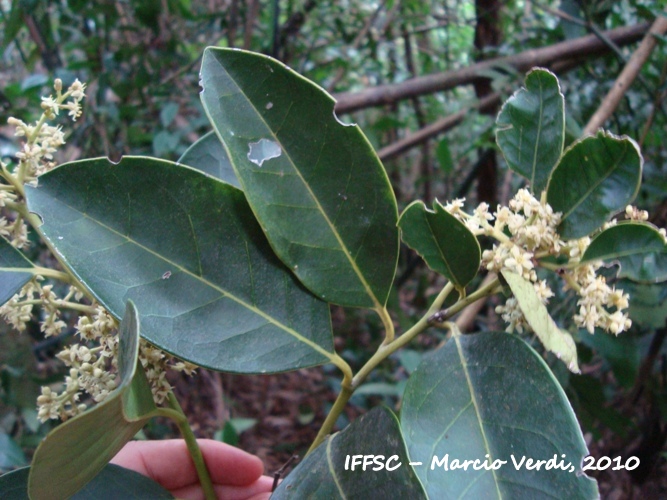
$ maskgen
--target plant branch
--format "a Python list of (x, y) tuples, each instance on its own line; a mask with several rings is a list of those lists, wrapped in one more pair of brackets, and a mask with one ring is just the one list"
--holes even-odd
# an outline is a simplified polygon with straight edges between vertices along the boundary
[(643, 65), (647, 60), (657, 43), (657, 35), (663, 35), (667, 30), (667, 18), (663, 17), (658, 17), (655, 21), (637, 49), (633, 54), (605, 98), (584, 129), (583, 136), (594, 134), (612, 114), (617, 107), (620, 101), (632, 83), (637, 77)]
[[(174, 394), (170, 391), (168, 395), (168, 402), (171, 408), (175, 411), (176, 415), (171, 416), (177, 425), (185, 441), (198, 475), (201, 486), (205, 496), (206, 500), (217, 500), (217, 496), (214, 490), (212, 482), (202, 454), (194, 434), (188, 423), (187, 418)], [(181, 418), (175, 416), (180, 414)]]
[[(557, 62), (571, 58), (608, 52), (610, 48), (594, 34), (538, 49), (532, 49), (510, 56), (492, 59), (474, 64), (462, 69), (413, 78), (397, 84), (382, 85), (361, 91), (336, 94), (336, 111), (339, 115), (370, 107), (392, 103), (413, 97), (451, 89), (458, 86), (472, 84), (476, 81), (488, 79), (485, 75), (490, 69), (509, 66), (519, 72), (523, 72), (534, 66), (550, 66)], [(637, 41), (645, 34), (649, 27), (649, 23), (642, 23), (633, 26), (614, 29), (604, 32), (605, 36), (620, 46)]]
[(469, 296), (462, 298), (453, 306), (447, 310), (438, 312), (451, 292), (455, 290), (455, 286), (450, 281), (445, 285), (428, 310), (417, 323), (402, 335), (389, 344), (382, 343), (375, 353), (351, 380), (343, 379), (341, 391), (312, 444), (308, 452), (309, 454), (320, 445), (332, 431), (337, 420), (354, 392), (363, 382), (370, 373), (383, 361), (392, 354), (412, 341), (416, 336), (435, 323), (441, 324), (468, 305), (496, 292), (499, 286), (499, 281), (497, 277), (488, 283), (483, 282), (481, 287)]

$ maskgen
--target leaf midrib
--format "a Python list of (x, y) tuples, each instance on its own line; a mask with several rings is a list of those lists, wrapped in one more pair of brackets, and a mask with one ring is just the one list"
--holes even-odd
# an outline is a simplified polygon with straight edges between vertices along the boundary
[(583, 193), (578, 202), (573, 205), (570, 210), (566, 212), (562, 215), (561, 220), (564, 221), (590, 196), (593, 191), (597, 189), (600, 185), (616, 171), (622, 160), (626, 156), (627, 147), (624, 143), (623, 151), (619, 158), (612, 165), (604, 176), (600, 177), (598, 181), (593, 184), (590, 189)]
[(540, 148), (540, 140), (542, 128), (542, 119), (544, 110), (543, 101), (543, 91), (542, 80), (538, 78), (539, 91), (540, 97), (539, 114), (536, 139), (534, 147), (533, 162), (532, 166), (531, 181), (530, 183), (531, 189), (535, 189), (535, 179), (537, 171), (537, 161), (538, 151)]
[[(271, 136), (280, 146), (290, 164), (318, 209), (341, 248), (340, 250), (345, 256), (364, 289), (372, 301), (376, 310), (381, 310), (385, 306), (382, 306), (358, 267), (347, 246), (324, 210), (319, 200), (314, 194), (312, 190), (293, 161), (288, 151), (258, 110), (254, 103), (239, 85), (236, 80), (226, 69), (215, 56), (212, 56), (221, 69), (227, 74), (229, 78), (251, 106), (259, 120), (263, 123)], [(239, 175), (239, 180), (243, 183), (243, 177)], [(230, 160), (234, 165), (235, 163), (230, 154)], [(244, 191), (247, 191), (244, 184)], [(304, 78), (299, 75), (300, 78)]]
[[(470, 375), (468, 371), (467, 363), (464, 355), (460, 341), (460, 337), (457, 335), (453, 335), (454, 339), (456, 343), (457, 349), (466, 380), (467, 385), (470, 393), (472, 402), (475, 410), (475, 414), (477, 418), (485, 448), (488, 453), (491, 464), (493, 461), (493, 457), (485, 431), (479, 407)], [(499, 488), (499, 478), (497, 477), (495, 469), (492, 468), (491, 472), (493, 477), (496, 488), (498, 498), (502, 500), (502, 495)]]
[[(106, 230), (126, 240), (127, 242), (136, 246), (176, 268), (182, 272), (198, 280), (218, 292), (223, 296), (228, 298), (234, 301), (253, 312), (305, 344), (331, 361), (334, 359), (334, 355), (330, 353), (314, 342), (308, 339), (289, 327), (276, 320), (256, 307), (247, 303), (224, 289), (201, 276), (199, 276), (177, 263), (168, 259), (155, 251), (143, 245), (111, 227), (57, 198), (53, 197), (51, 198), (57, 201)], [(68, 260), (63, 254), (63, 258), (66, 262)], [(45, 237), (40, 227), (39, 231)], [(90, 291), (97, 295), (93, 290)]]

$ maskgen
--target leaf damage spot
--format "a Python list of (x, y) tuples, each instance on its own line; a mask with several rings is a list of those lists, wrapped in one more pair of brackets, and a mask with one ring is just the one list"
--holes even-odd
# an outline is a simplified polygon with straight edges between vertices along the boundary
[(250, 161), (260, 167), (266, 161), (281, 156), (282, 150), (280, 146), (277, 142), (264, 138), (254, 143), (249, 143), (249, 151), (247, 156)]
[(272, 109), (273, 105), (273, 103), (272, 102), (268, 102), (265, 107), (268, 110)]
[(170, 272), (172, 271), (167, 271), (162, 275), (162, 279), (165, 280), (170, 278), (172, 273)]
[(341, 125), (345, 127), (352, 127), (356, 126), (356, 123), (346, 123), (344, 122), (339, 118), (334, 109), (333, 115), (336, 121)]

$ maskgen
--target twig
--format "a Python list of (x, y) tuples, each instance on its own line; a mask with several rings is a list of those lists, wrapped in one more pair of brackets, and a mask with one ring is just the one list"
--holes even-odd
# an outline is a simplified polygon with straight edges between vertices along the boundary
[(278, 483), (282, 475), (285, 471), (294, 461), (299, 459), (299, 455), (292, 455), (283, 466), (280, 467), (273, 475), (274, 478), (271, 491), (274, 492), (278, 485)]
[(489, 108), (499, 102), (501, 97), (501, 93), (495, 92), (476, 103), (458, 112), (438, 120), (428, 125), (416, 132), (407, 136), (402, 139), (379, 150), (377, 155), (384, 161), (396, 157), (415, 146), (424, 142), (431, 138), (447, 131), (459, 125), (470, 112), (472, 110), (481, 110)]
[(663, 17), (658, 17), (655, 21), (637, 49), (633, 54), (616, 80), (613, 86), (605, 98), (584, 129), (583, 136), (594, 134), (614, 112), (623, 96), (637, 76), (641, 68), (648, 58), (657, 43), (656, 35), (663, 35), (667, 30), (667, 18)]
[[(463, 85), (471, 84), (480, 79), (489, 79), (483, 74), (490, 69), (509, 66), (520, 72), (525, 71), (534, 66), (551, 66), (556, 62), (586, 55), (608, 52), (610, 48), (594, 35), (590, 35), (538, 49), (531, 49), (511, 56), (492, 59), (471, 65), (463, 69), (413, 78), (397, 84), (381, 85), (358, 92), (338, 94), (336, 108), (338, 115), (370, 107), (387, 104), (417, 96), (451, 89)], [(619, 28), (604, 33), (619, 46), (631, 43), (641, 38), (649, 27), (648, 23), (642, 23), (634, 26)]]

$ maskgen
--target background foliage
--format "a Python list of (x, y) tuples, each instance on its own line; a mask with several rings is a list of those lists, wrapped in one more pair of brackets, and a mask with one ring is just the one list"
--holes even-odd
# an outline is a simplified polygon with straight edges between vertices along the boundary
[[(565, 146), (578, 137), (637, 44), (612, 42), (602, 31), (649, 21), (665, 8), (665, 1), (475, 1), (305, 1), (213, 0), (204, 3), (182, 0), (114, 2), (16, 0), (2, 2), (1, 123), (9, 116), (20, 116), (27, 122), (57, 76), (67, 84), (77, 78), (90, 84), (82, 124), (76, 127), (61, 161), (105, 155), (115, 161), (125, 154), (148, 154), (174, 161), (209, 128), (198, 97), (200, 58), (205, 45), (240, 47), (272, 55), (338, 96), (341, 103), (353, 93), (447, 72), (457, 76), (476, 62), (515, 54), (591, 34), (603, 41), (604, 50), (551, 61), (566, 99), (567, 116)], [(506, 202), (522, 181), (510, 172), (494, 144), (493, 124), (498, 110), (494, 104), (476, 110), (474, 104), (498, 91), (503, 99), (523, 84), (524, 72), (503, 61), (444, 91), (412, 96), (338, 116), (345, 122), (357, 122), (380, 152), (402, 211), (411, 200), (421, 199), (430, 207), (434, 201), (465, 196), (472, 207), (479, 201)], [(667, 291), (663, 286), (622, 284), (632, 295), (633, 330), (617, 338), (583, 335), (579, 353), (583, 374), (574, 377), (554, 364), (586, 433), (593, 456), (639, 456), (643, 465), (628, 477), (616, 472), (602, 478), (602, 494), (611, 489), (660, 488), (656, 479), (665, 468), (666, 413), (665, 382)], [(636, 203), (661, 227), (667, 223), (666, 131), (667, 49), (662, 39), (606, 127), (616, 134), (627, 134), (641, 144), (644, 158), (644, 181)], [(7, 469), (23, 463), (45, 430), (35, 419), (34, 401), (38, 385), (60, 377), (49, 354), (55, 347), (41, 338), (37, 327), (31, 339), (4, 332), (0, 335), (1, 397), (0, 467)], [(441, 285), (408, 247), (401, 247), (397, 282), (389, 297), (400, 327), (417, 317)], [(403, 391), (405, 374), (414, 369), (424, 347), (437, 345), (442, 334), (434, 330), (377, 372), (352, 401), (361, 409), (383, 402), (394, 405)], [(378, 344), (379, 321), (347, 309), (333, 309), (336, 330), (351, 332), (335, 346), (354, 367), (364, 363), (365, 346)], [(311, 441), (305, 436), (280, 432), (264, 447), (281, 462), (283, 455)], [(455, 125), (397, 154), (393, 148), (425, 128), (460, 113)], [(497, 330), (503, 327), (490, 304), (475, 316), (459, 318), (461, 328)], [(291, 398), (303, 429), (323, 410), (321, 402)], [(8, 130), (0, 131), (0, 155), (12, 156), (18, 144)], [(229, 394), (245, 381), (225, 379), (224, 391)], [(571, 316), (576, 304), (562, 300), (559, 313)], [(257, 418), (268, 412), (254, 413), (249, 402), (246, 413), (232, 416)], [(225, 427), (227, 434), (238, 437), (233, 425)], [(327, 386), (326, 370), (320, 385)]]

